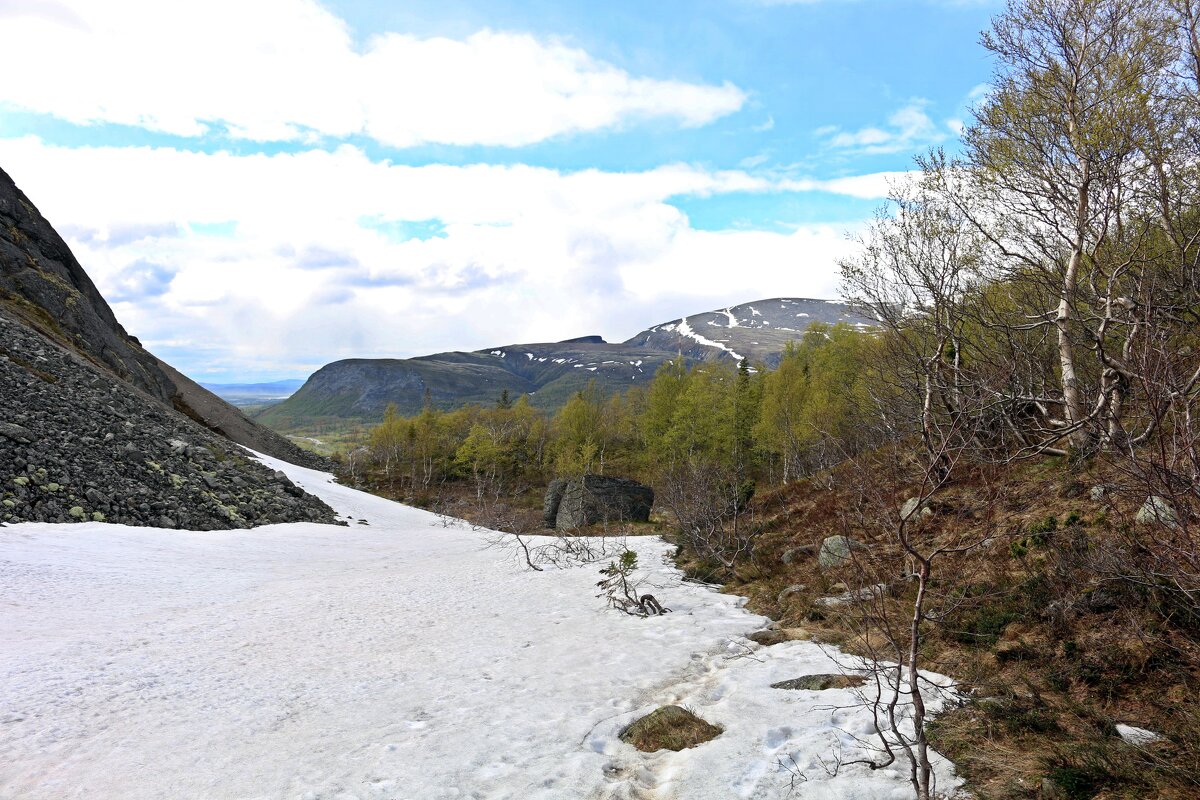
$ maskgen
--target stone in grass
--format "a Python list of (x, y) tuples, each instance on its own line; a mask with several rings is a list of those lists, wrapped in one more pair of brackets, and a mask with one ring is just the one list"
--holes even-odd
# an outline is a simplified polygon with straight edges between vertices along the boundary
[(630, 724), (618, 735), (621, 740), (644, 752), (653, 752), (664, 749), (677, 751), (697, 746), (715, 738), (723, 732), (723, 728), (710, 724), (686, 709), (675, 704), (662, 707)]
[(1179, 526), (1179, 516), (1168, 498), (1157, 496), (1149, 496), (1144, 504), (1139, 510), (1136, 516), (1136, 523), (1145, 525), (1157, 523), (1169, 528), (1175, 528)]
[(818, 553), (818, 563), (821, 568), (828, 569), (840, 567), (851, 561), (852, 557), (852, 551), (866, 550), (865, 545), (858, 541), (842, 535), (828, 536), (823, 540)]
[(820, 691), (856, 687), (864, 684), (866, 680), (860, 677), (841, 674), (813, 674), (771, 684), (771, 688), (790, 690), (799, 690)]
[(763, 646), (770, 646), (788, 641), (788, 637), (782, 630), (776, 629), (763, 629), (751, 633), (747, 635), (747, 639)]

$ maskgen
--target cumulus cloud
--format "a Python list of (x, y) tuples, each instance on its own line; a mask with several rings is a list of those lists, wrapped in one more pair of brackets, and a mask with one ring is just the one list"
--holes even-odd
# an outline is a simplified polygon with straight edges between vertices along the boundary
[(424, 144), (522, 146), (560, 135), (622, 127), (647, 118), (665, 118), (686, 126), (701, 126), (741, 109), (747, 95), (733, 84), (715, 85), (637, 77), (561, 40), (485, 30), (461, 40), (385, 33), (358, 44), (343, 21), (312, 0), (181, 0), (171, 2), (65, 0), (48, 5), (44, 13), (20, 13), (0, 2), (5, 31), (0, 70), (21, 78), (0, 82), (0, 104), (51, 115), (76, 124), (113, 123), (186, 137), (216, 135), (256, 141), (297, 141), (365, 135), (397, 149)]
[[(523, 165), (407, 166), (373, 161), (357, 148), (272, 155), (207, 154), (166, 148), (61, 148), (27, 137), (0, 140), (0, 161), (68, 241), (131, 333), (196, 377), (243, 377), (304, 373), (336, 358), (402, 356), (596, 333), (621, 340), (650, 324), (712, 307), (773, 295), (832, 296), (836, 291), (834, 260), (847, 249), (843, 227), (812, 225), (786, 232), (694, 230), (670, 198), (740, 192), (836, 192), (856, 197), (880, 196), (886, 189), (886, 175), (809, 182), (673, 164), (642, 172), (564, 171)], [(439, 222), (439, 235), (423, 238), (389, 236), (386, 223)]]

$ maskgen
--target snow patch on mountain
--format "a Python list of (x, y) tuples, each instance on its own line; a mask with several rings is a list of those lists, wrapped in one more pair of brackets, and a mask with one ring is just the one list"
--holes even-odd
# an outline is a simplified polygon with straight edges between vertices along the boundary
[(689, 324), (686, 317), (678, 323), (676, 329), (679, 334), (692, 339), (702, 345), (719, 349), (728, 352), (735, 358), (740, 361), (742, 356), (724, 344), (704, 337), (694, 331)]

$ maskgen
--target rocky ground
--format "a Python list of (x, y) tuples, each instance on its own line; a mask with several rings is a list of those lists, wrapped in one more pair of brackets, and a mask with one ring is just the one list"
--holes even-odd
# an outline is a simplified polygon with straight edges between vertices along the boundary
[(335, 523), (335, 514), (326, 504), (295, 486), (287, 477), (250, 459), (238, 446), (165, 407), (0, 312), (0, 521), (11, 523), (93, 521), (196, 530), (243, 528), (270, 523), (304, 521)]

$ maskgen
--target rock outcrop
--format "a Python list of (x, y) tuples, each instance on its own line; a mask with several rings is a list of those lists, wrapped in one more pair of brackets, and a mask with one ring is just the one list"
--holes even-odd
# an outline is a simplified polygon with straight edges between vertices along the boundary
[(244, 416), (240, 411), (188, 379), (144, 349), (139, 341), (127, 333), (65, 242), (5, 172), (0, 169), (0, 307), (15, 319), (146, 394), (154, 401), (185, 414), (199, 424), (245, 446), (294, 463), (327, 470), (331, 464)]
[(0, 309), (0, 523), (94, 521), (197, 530), (240, 528), (286, 521), (336, 522), (335, 514), (326, 504), (299, 489), (283, 474), (252, 460), (241, 448), (166, 407), (64, 347), (21, 324)]
[[(631, 479), (597, 475), (586, 475), (577, 480), (553, 482), (548, 489), (544, 509), (544, 518), (548, 527), (554, 527), (560, 530), (571, 530), (594, 524), (648, 521), (655, 494), (651, 488)], [(553, 513), (553, 524), (549, 521)]]

